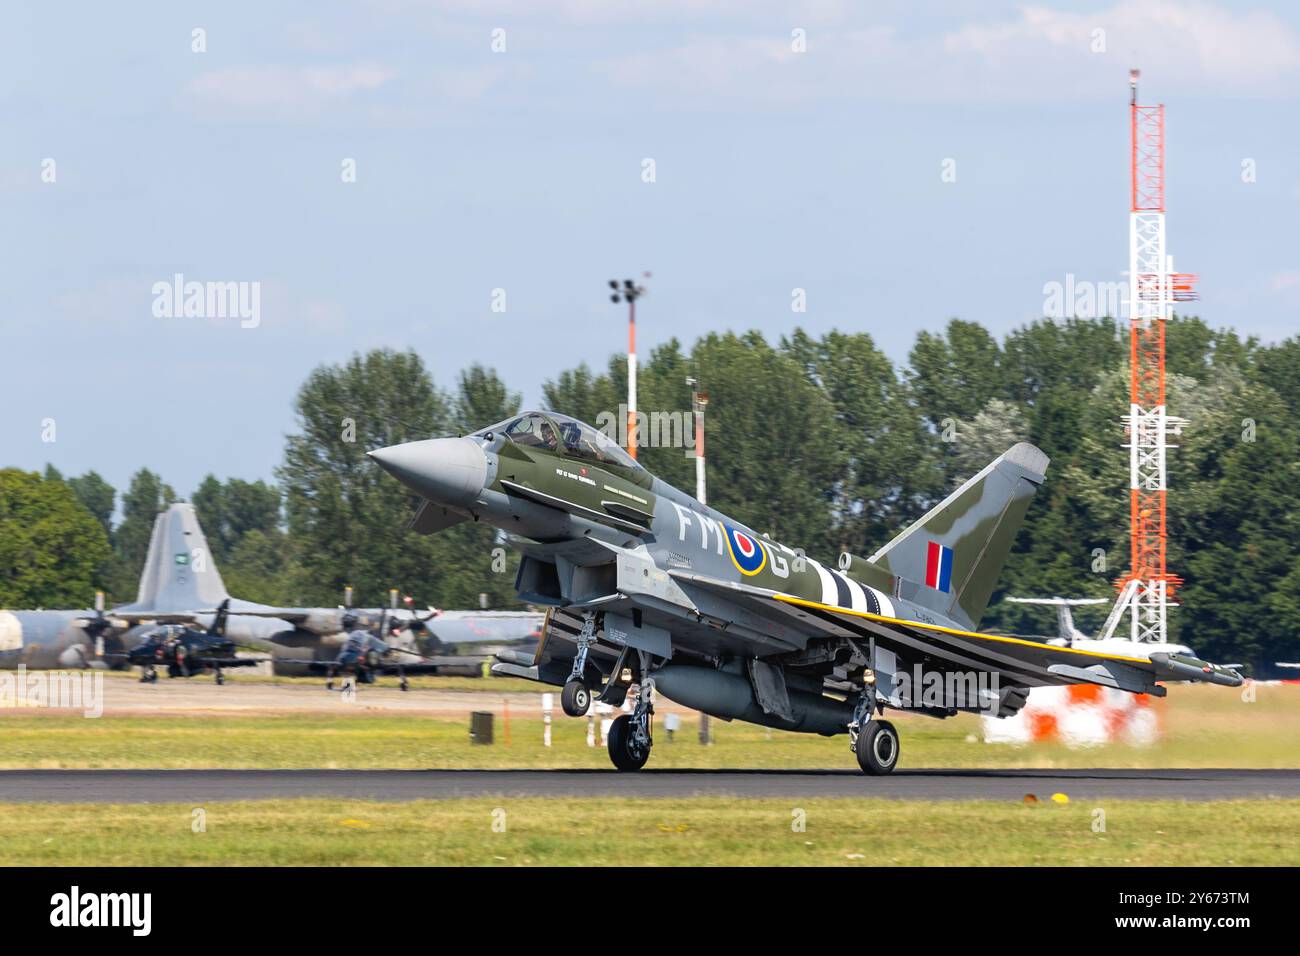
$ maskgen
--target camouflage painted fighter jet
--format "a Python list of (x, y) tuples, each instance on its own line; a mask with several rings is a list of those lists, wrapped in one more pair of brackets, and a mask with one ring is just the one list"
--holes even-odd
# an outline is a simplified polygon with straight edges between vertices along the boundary
[(650, 756), (654, 692), (716, 717), (823, 735), (847, 733), (861, 769), (872, 775), (892, 772), (900, 754), (898, 733), (882, 715), (889, 707), (944, 718), (963, 710), (1008, 716), (1020, 710), (1031, 687), (1085, 682), (1163, 696), (1158, 680), (1192, 679), (1237, 686), (1241, 676), (1195, 658), (1156, 653), (1149, 659), (1085, 651), (976, 631), (1033, 494), (1044, 481), (1048, 457), (1031, 444), (1017, 444), (867, 559), (844, 553), (833, 568), (762, 535), (649, 474), (602, 432), (561, 414), (530, 412), (464, 437), (423, 440), (374, 450), (370, 457), (423, 499), (410, 526), (427, 534), (473, 519), (502, 529), (522, 555), (515, 587), (524, 600), (552, 607), (532, 660), (504, 653), (493, 671), (561, 686), (565, 712), (582, 715), (593, 697), (618, 705), (636, 687), (633, 711), (616, 719), (609, 735), (610, 758), (619, 770), (639, 770)]

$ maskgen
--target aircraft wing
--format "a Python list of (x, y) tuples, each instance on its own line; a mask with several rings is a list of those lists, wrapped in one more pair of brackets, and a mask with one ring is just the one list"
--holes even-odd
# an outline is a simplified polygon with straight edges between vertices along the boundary
[[(408, 662), (382, 661), (376, 668), (368, 668), (379, 674), (389, 676), (403, 673), (409, 676), (428, 674), (436, 674), (448, 666), (446, 662), (439, 662), (424, 658)], [(279, 665), (293, 665), (305, 667), (312, 674), (327, 674), (339, 666), (335, 660), (279, 659), (275, 663)]]
[(1156, 652), (1144, 658), (1062, 647), (1019, 638), (967, 631), (958, 628), (835, 606), (734, 582), (721, 581), (693, 573), (676, 570), (669, 573), (683, 584), (701, 587), (738, 603), (748, 610), (788, 625), (793, 621), (807, 632), (822, 637), (848, 638), (857, 642), (873, 642), (908, 662), (924, 660), (928, 669), (997, 672), (1002, 682), (1023, 687), (1088, 683), (1163, 697), (1166, 691), (1156, 681), (1200, 681), (1239, 687), (1243, 678), (1235, 671), (1184, 655)]
[(337, 667), (336, 663), (332, 660), (289, 659), (281, 658), (274, 661), (275, 666), (291, 665), (304, 667), (309, 674), (327, 674), (332, 668)]
[(301, 623), (309, 619), (315, 614), (319, 614), (323, 611), (333, 611), (333, 609), (313, 608), (279, 608), (263, 606), (242, 610), (232, 609), (230, 613), (234, 615), (254, 617), (275, 618), (291, 623)]
[(425, 674), (437, 674), (443, 665), (429, 662), (408, 663), (384, 662), (376, 669), (381, 675), (391, 676), (403, 674), (410, 676)]
[(134, 625), (145, 622), (161, 624), (176, 623), (192, 623), (203, 613), (211, 614), (212, 612), (195, 611), (187, 612), (159, 612), (140, 610), (114, 610), (105, 613), (105, 617), (110, 621), (120, 621), (130, 625)]
[[(203, 617), (212, 617), (217, 611), (217, 607), (202, 605), (183, 610), (160, 608), (147, 602), (119, 606), (104, 613), (106, 618), (127, 622), (132, 625), (144, 622), (157, 623), (192, 623)], [(228, 598), (228, 615), (233, 616), (246, 616), (287, 619), (285, 612), (297, 614), (312, 609), (284, 609)]]
[(191, 664), (202, 666), (219, 666), (223, 668), (253, 667), (265, 663), (270, 662), (271, 658), (267, 657), (256, 658), (244, 657), (221, 657), (201, 655), (195, 655), (188, 658)]

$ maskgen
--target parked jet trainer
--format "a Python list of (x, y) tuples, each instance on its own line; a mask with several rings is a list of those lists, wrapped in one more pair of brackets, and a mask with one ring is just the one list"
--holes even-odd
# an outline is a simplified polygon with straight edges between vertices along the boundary
[(370, 457), (423, 499), (411, 523), (416, 532), (433, 533), (467, 520), (483, 520), (505, 531), (522, 556), (515, 587), (524, 600), (552, 607), (532, 660), (502, 653), (493, 671), (562, 686), (565, 713), (582, 715), (593, 697), (620, 704), (635, 684), (634, 711), (615, 720), (608, 737), (611, 760), (619, 770), (639, 770), (651, 755), (653, 692), (717, 717), (824, 735), (846, 733), (864, 773), (891, 773), (899, 759), (899, 734), (882, 715), (888, 707), (944, 718), (963, 711), (1014, 715), (1034, 686), (1089, 683), (1164, 696), (1159, 680), (1201, 680), (1237, 687), (1243, 678), (1233, 672), (1175, 652), (1134, 658), (975, 632), (1020, 525), (1049, 464), (1046, 455), (1029, 443), (1015, 445), (868, 559), (843, 553), (835, 570), (763, 536), (651, 475), (605, 434), (564, 415), (532, 411), (464, 437), (422, 440), (375, 450)]

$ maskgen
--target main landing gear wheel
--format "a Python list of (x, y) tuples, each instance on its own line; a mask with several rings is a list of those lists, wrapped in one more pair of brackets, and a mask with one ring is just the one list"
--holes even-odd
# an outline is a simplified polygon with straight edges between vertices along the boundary
[(581, 680), (571, 679), (562, 688), (561, 703), (563, 712), (570, 717), (580, 717), (586, 715), (591, 703), (591, 692)]
[(633, 731), (632, 718), (628, 715), (620, 715), (611, 725), (608, 736), (608, 751), (611, 759), (617, 770), (624, 772), (638, 771), (647, 763), (649, 755), (649, 749), (637, 743)]
[(860, 767), (865, 774), (878, 776), (891, 773), (897, 764), (900, 748), (898, 732), (890, 722), (882, 720), (870, 720), (858, 735), (856, 753)]

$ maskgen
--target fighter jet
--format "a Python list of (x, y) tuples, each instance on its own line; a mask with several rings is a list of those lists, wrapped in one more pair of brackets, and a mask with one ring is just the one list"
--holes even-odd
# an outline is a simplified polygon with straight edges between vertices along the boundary
[(337, 655), (330, 661), (315, 659), (284, 662), (304, 666), (309, 673), (326, 675), (326, 690), (333, 690), (338, 675), (353, 676), (356, 684), (375, 683), (379, 676), (394, 675), (398, 677), (400, 691), (409, 690), (408, 675), (435, 674), (442, 673), (449, 664), (423, 656), (415, 646), (411, 632), (423, 629), (425, 619), (382, 615), (378, 626), (372, 630), (363, 626), (367, 622), (351, 609), (342, 615), (342, 625), (345, 637)]
[(410, 527), (430, 534), (465, 521), (484, 521), (502, 530), (522, 556), (515, 586), (523, 600), (551, 607), (532, 662), (504, 654), (493, 670), (562, 687), (565, 712), (581, 715), (594, 697), (616, 704), (635, 688), (633, 711), (616, 719), (609, 734), (609, 756), (618, 770), (639, 770), (651, 756), (654, 693), (720, 718), (821, 735), (847, 734), (860, 768), (870, 775), (891, 773), (900, 757), (899, 734), (883, 714), (890, 708), (944, 718), (965, 710), (1007, 716), (1020, 710), (1030, 687), (1084, 682), (1163, 696), (1158, 680), (1183, 678), (1238, 686), (1241, 676), (1190, 657), (1154, 654), (1148, 659), (1086, 651), (976, 631), (1032, 497), (1044, 480), (1049, 458), (1030, 443), (1016, 444), (869, 558), (843, 554), (834, 568), (736, 521), (650, 474), (604, 433), (560, 413), (532, 411), (463, 437), (421, 440), (371, 451), (371, 458), (421, 498)]
[(229, 604), (228, 598), (218, 610), (213, 624), (205, 630), (190, 625), (174, 624), (155, 625), (145, 630), (139, 643), (124, 655), (127, 664), (141, 667), (141, 683), (156, 683), (159, 667), (165, 668), (169, 676), (185, 678), (212, 671), (216, 685), (224, 684), (224, 669), (258, 666), (262, 661), (257, 658), (237, 656), (237, 644), (226, 635)]

